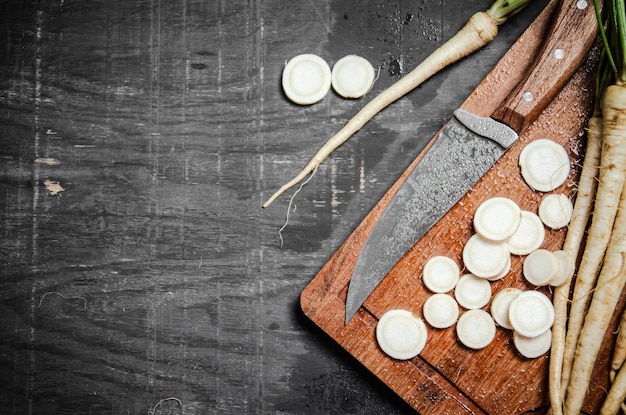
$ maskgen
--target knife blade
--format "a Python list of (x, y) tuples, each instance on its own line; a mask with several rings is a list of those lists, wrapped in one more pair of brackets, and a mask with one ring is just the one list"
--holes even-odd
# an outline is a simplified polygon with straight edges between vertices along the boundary
[(420, 161), (410, 173), (375, 224), (358, 256), (349, 285), (346, 302), (345, 325), (349, 322), (375, 288), (405, 254), (491, 167), (518, 139), (523, 132), (551, 102), (580, 65), (595, 41), (597, 29), (594, 7), (585, 0), (568, 1), (562, 0), (555, 14), (549, 34), (527, 75), (490, 117), (480, 117), (461, 109), (454, 110), (454, 115), (441, 129)]

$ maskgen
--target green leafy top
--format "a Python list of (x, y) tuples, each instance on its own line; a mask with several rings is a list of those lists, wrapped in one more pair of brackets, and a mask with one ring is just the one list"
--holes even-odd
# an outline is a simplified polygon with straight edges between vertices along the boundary
[(506, 20), (521, 11), (531, 0), (496, 0), (490, 7), (487, 12), (496, 22), (499, 25), (503, 24)]
[(596, 80), (596, 96), (601, 97), (607, 87), (613, 84), (617, 84), (621, 85), (626, 83), (626, 23), (625, 0), (607, 0), (603, 3), (605, 8), (602, 12), (600, 9), (599, 0), (594, 0), (594, 4), (599, 28), (599, 32), (601, 43), (601, 50), (599, 62), (598, 73)]

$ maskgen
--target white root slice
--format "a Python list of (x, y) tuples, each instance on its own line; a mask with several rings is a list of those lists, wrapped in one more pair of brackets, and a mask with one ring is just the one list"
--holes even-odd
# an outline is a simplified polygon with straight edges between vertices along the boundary
[(337, 61), (332, 68), (331, 75), (332, 87), (339, 95), (345, 98), (359, 98), (368, 93), (371, 89), (375, 80), (376, 76), (375, 70), (368, 60), (358, 55), (347, 55)]
[(562, 146), (551, 140), (543, 138), (531, 142), (524, 147), (521, 152), (519, 158), (519, 164), (521, 168), (521, 173), (525, 181), (532, 189), (543, 192), (551, 191), (563, 184), (569, 175), (570, 171), (570, 162), (568, 154)]
[(498, 276), (506, 266), (507, 262), (510, 258), (510, 254), (507, 242), (494, 242), (485, 240), (477, 234), (473, 234), (469, 239), (464, 247), (462, 255), (465, 266), (471, 273), (478, 277), (485, 278), (492, 278)]
[(464, 312), (460, 317), (457, 322), (456, 328), (457, 336), (461, 343), (467, 347), (473, 349), (482, 349), (489, 345), (495, 337), (496, 331), (496, 326), (494, 321), (490, 314), (481, 309), (475, 309)]
[(512, 264), (511, 257), (510, 255), (507, 255), (507, 261), (505, 266), (500, 272), (500, 273), (492, 277), (486, 278), (488, 281), (493, 282), (497, 281), (504, 278), (510, 271), (511, 269)]
[(575, 262), (573, 257), (569, 254), (563, 250), (558, 250), (553, 252), (558, 262), (558, 271), (556, 275), (549, 281), (549, 285), (556, 287), (558, 287), (568, 283), (572, 277), (575, 271)]
[(514, 287), (507, 287), (498, 292), (493, 298), (490, 307), (491, 314), (495, 322), (500, 326), (506, 329), (513, 329), (509, 318), (509, 310), (511, 302), (523, 291)]
[(524, 260), (523, 267), (523, 274), (525, 279), (532, 284), (536, 286), (542, 286), (549, 285), (551, 280), (556, 279), (559, 269), (559, 262), (556, 256), (550, 251), (546, 249), (537, 249), (529, 254)]
[(376, 335), (377, 341), (380, 347), (386, 354), (395, 359), (402, 360), (406, 360), (411, 359), (419, 354), (424, 349), (428, 335), (427, 327), (423, 321), (407, 310), (393, 309), (383, 314), (378, 323), (376, 329)]
[(568, 225), (572, 217), (573, 211), (573, 205), (570, 199), (565, 194), (559, 194), (553, 193), (545, 196), (540, 203), (538, 210), (538, 213), (541, 220), (545, 225), (555, 230), (560, 229)]
[(508, 198), (502, 197), (493, 197), (482, 202), (477, 209), (474, 216), (473, 223), (476, 233), (487, 240), (500, 242), (509, 238), (519, 227), (521, 220), (521, 210), (517, 203)]
[(477, 277), (471, 274), (464, 274), (459, 280), (454, 291), (454, 295), (458, 303), (466, 309), (478, 309), (484, 307), (489, 301), (491, 297), (491, 285), (489, 281), (485, 279)]
[(526, 337), (517, 332), (514, 332), (513, 339), (514, 344), (518, 352), (523, 356), (530, 359), (537, 358), (547, 353), (550, 349), (552, 341), (552, 331), (550, 329), (535, 337)]
[(519, 227), (513, 235), (506, 240), (511, 254), (518, 255), (527, 255), (537, 249), (542, 245), (545, 238), (545, 230), (542, 222), (538, 215), (532, 212), (523, 210), (521, 213), (521, 219)]
[(450, 258), (445, 256), (434, 256), (427, 261), (424, 267), (422, 277), (424, 283), (427, 288), (434, 293), (445, 293), (454, 289), (460, 277), (460, 269), (456, 262)]
[(481, 48), (493, 40), (498, 32), (498, 22), (486, 12), (477, 12), (470, 18), (465, 26), (451, 38), (432, 53), (413, 70), (374, 98), (366, 105), (338, 132), (323, 145), (304, 168), (290, 181), (277, 190), (261, 207), (267, 208), (273, 201), (285, 192), (303, 180), (337, 148), (363, 127), (366, 123), (387, 106), (414, 89), (440, 70)]
[(331, 85), (331, 69), (325, 60), (318, 56), (313, 54), (302, 54), (296, 56), (287, 62), (282, 75), (282, 86), (286, 96), (293, 102), (302, 105), (310, 105), (320, 101), (326, 96), (330, 89)]
[(549, 298), (544, 294), (538, 291), (530, 290), (521, 292), (511, 303), (509, 309), (509, 318), (513, 330), (518, 332), (522, 335), (528, 337), (536, 337), (552, 327), (554, 319), (554, 311), (553, 306)]
[(450, 327), (456, 323), (459, 315), (459, 307), (457, 302), (450, 295), (444, 294), (433, 294), (425, 301), (423, 308), (423, 314), (425, 319), (432, 327), (442, 329)]

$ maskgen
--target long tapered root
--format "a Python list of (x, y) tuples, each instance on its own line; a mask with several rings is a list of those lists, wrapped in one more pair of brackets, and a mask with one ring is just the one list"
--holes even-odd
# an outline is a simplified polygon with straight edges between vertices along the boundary
[[(588, 122), (587, 147), (579, 181), (578, 190), (574, 209), (563, 247), (573, 258), (577, 259), (593, 206), (593, 201), (596, 195), (601, 153), (602, 131), (602, 119), (599, 114), (595, 114)], [(555, 311), (555, 334), (553, 331), (553, 347), (551, 351), (551, 375), (556, 376), (557, 370), (561, 379), (554, 378), (550, 384), (551, 391), (553, 395), (551, 405), (555, 408), (561, 406), (563, 397), (571, 374), (571, 366), (573, 362), (576, 342), (582, 323), (582, 318), (573, 323), (567, 329), (576, 330), (569, 333), (569, 340), (565, 334), (570, 287), (569, 283), (556, 289), (554, 297)], [(557, 380), (560, 385), (560, 393), (553, 389)]]
[(564, 407), (566, 415), (576, 415), (580, 414), (589, 383), (591, 379), (592, 371), (606, 331), (626, 280), (626, 265), (624, 261), (626, 256), (626, 198), (623, 198), (621, 205), (623, 209), (618, 214), (607, 252), (593, 297), (581, 331), (577, 347), (578, 352), (574, 360), (569, 384), (568, 384)]
[[(579, 414), (586, 394), (594, 364), (606, 330), (626, 280), (626, 273), (624, 261), (626, 254), (626, 195), (624, 191), (626, 180), (625, 170), (626, 162), (626, 144), (623, 139), (626, 135), (626, 89), (619, 86), (611, 86), (605, 90), (602, 101), (603, 128), (600, 172), (592, 223), (589, 230), (585, 250), (574, 289), (574, 295), (579, 284), (589, 285), (588, 279), (592, 279), (592, 287), (585, 298), (574, 297), (570, 314), (570, 324), (574, 318), (584, 321), (575, 344), (575, 354), (565, 397), (565, 415)], [(578, 311), (583, 315), (574, 315), (574, 304), (590, 296), (593, 291), (589, 308)], [(597, 260), (599, 264), (592, 264), (591, 272), (583, 272), (586, 257)], [(596, 282), (597, 270), (601, 268)], [(568, 337), (570, 328), (571, 323), (568, 327)]]
[(623, 140), (626, 135), (626, 89), (618, 86), (612, 86), (607, 89), (602, 100), (603, 115), (601, 161), (598, 184), (592, 222), (587, 237), (586, 246), (577, 275), (574, 287), (567, 331), (563, 368), (562, 387), (566, 388), (572, 369), (572, 362), (591, 296), (602, 263), (618, 209), (618, 205), (623, 184), (626, 178), (624, 170), (626, 162), (626, 145)]
[[(592, 209), (595, 195), (600, 157), (602, 125), (602, 120), (598, 114), (593, 114), (588, 123), (587, 142), (584, 160), (579, 179), (579, 184), (573, 211), (568, 230), (562, 249), (575, 259), (578, 257), (579, 252)], [(563, 395), (566, 389), (562, 387), (563, 365), (565, 350), (565, 343), (570, 282), (569, 281), (555, 289), (553, 300), (555, 312), (555, 319), (552, 330), (552, 342), (549, 365), (549, 391), (551, 415), (562, 415)], [(568, 378), (570, 372), (566, 370)], [(572, 275), (568, 278), (571, 282)]]
[(619, 370), (623, 367), (626, 360), (626, 309), (622, 314), (618, 328), (617, 336), (611, 362), (610, 372), (609, 373), (611, 381), (614, 381), (616, 375)]
[(422, 63), (398, 81), (375, 97), (365, 106), (340, 130), (324, 144), (299, 174), (273, 194), (261, 207), (266, 208), (284, 193), (302, 181), (311, 173), (337, 148), (345, 142), (377, 114), (389, 105), (411, 91), (445, 67), (476, 51), (492, 41), (498, 33), (498, 22), (491, 17), (489, 13), (483, 11), (474, 14), (462, 29), (425, 59)]
[(616, 414), (623, 406), (624, 399), (626, 398), (626, 367), (623, 366), (618, 372), (616, 378), (610, 387), (606, 398), (602, 405), (600, 412), (601, 415)]

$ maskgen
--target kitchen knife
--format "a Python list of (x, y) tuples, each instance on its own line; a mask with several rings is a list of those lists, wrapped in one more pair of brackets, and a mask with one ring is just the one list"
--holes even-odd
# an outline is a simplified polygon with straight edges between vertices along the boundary
[(347, 324), (374, 289), (402, 257), (489, 169), (517, 140), (524, 130), (536, 119), (563, 87), (583, 61), (595, 40), (597, 29), (594, 7), (585, 0), (563, 0), (555, 13), (550, 33), (526, 76), (503, 103), (488, 117), (480, 117), (460, 109), (454, 110), (454, 115), (443, 127), (430, 147), (399, 189), (374, 226), (359, 255), (348, 287), (345, 322)]

